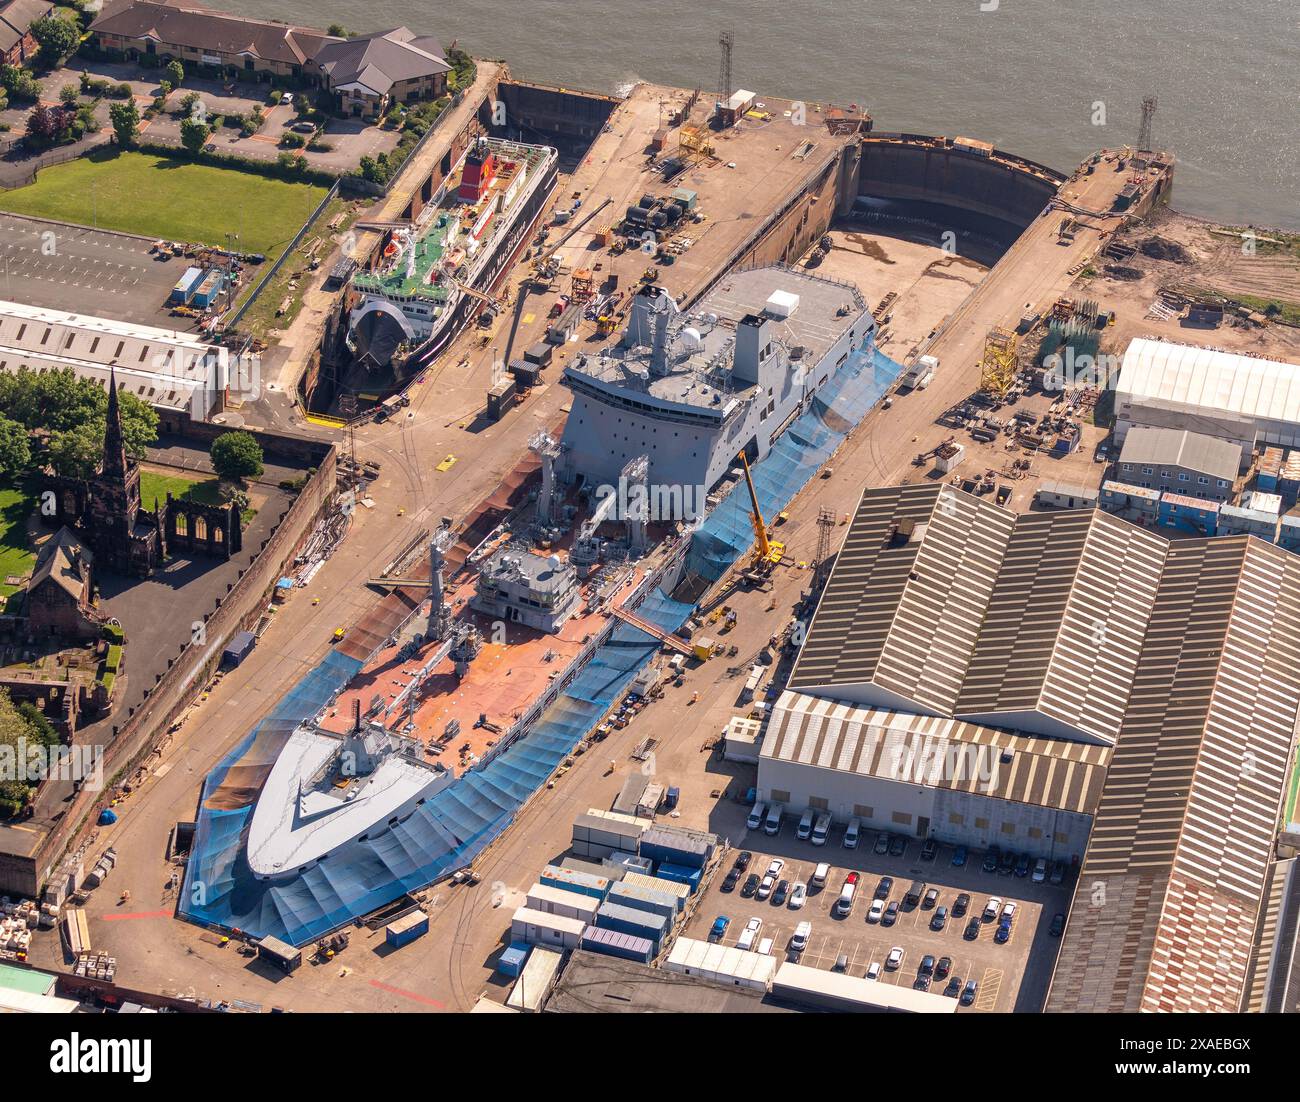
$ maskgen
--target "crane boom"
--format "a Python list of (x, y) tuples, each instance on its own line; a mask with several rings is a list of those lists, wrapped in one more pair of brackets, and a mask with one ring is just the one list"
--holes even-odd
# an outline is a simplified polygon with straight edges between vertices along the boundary
[(756, 548), (755, 565), (764, 568), (778, 563), (783, 555), (785, 545), (772, 543), (769, 539), (746, 456), (742, 451), (739, 456), (751, 501), (751, 522), (756, 536)]

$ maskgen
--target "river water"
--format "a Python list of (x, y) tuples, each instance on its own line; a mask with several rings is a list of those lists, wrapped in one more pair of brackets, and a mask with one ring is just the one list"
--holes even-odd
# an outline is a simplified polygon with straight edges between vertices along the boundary
[[(1300, 5), (1294, 0), (712, 0), (707, 5), (679, 0), (465, 0), (276, 0), (272, 17), (322, 27), (336, 21), (357, 32), (403, 25), (458, 43), (477, 56), (504, 58), (521, 78), (610, 92), (639, 79), (711, 91), (719, 85), (719, 32), (734, 31), (733, 84), (762, 94), (867, 105), (879, 129), (972, 136), (1067, 172), (1094, 150), (1136, 141), (1143, 95), (1156, 94), (1155, 141), (1179, 157), (1173, 204), (1187, 213), (1228, 222), (1300, 229)], [(224, 7), (265, 18), (268, 6), (255, 0), (225, 0)]]

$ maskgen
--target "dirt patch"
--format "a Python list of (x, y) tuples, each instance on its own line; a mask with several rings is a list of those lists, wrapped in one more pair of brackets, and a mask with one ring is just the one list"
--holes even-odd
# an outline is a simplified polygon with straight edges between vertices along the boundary
[(1144, 278), (1144, 273), (1137, 269), (1119, 265), (1105, 265), (1104, 272), (1107, 277), (1112, 279), (1129, 282), (1138, 281)]
[(1182, 264), (1189, 263), (1191, 258), (1187, 252), (1182, 246), (1175, 242), (1159, 236), (1151, 236), (1138, 243), (1138, 249), (1142, 254), (1152, 259)]

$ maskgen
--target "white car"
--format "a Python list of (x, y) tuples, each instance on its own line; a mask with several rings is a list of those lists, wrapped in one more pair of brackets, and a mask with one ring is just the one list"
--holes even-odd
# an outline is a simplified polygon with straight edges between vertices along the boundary
[(776, 883), (776, 878), (769, 872), (761, 881), (756, 893), (756, 898), (760, 900), (765, 900), (771, 895)]
[(759, 830), (762, 826), (767, 812), (767, 805), (761, 802), (755, 804), (748, 818), (746, 826), (748, 830), (755, 831)]
[(284, 106), (292, 106), (294, 99), (293, 93), (286, 92), (281, 97), (280, 104)]
[(859, 844), (861, 833), (861, 823), (860, 818), (854, 817), (850, 821), (846, 829), (843, 841), (844, 848), (851, 849), (855, 849)]
[(990, 897), (983, 912), (983, 921), (990, 922), (997, 920), (1002, 904), (1000, 897)]
[(807, 894), (807, 887), (803, 881), (796, 881), (793, 886), (787, 903), (788, 909), (800, 909), (805, 905)]
[(1013, 919), (1016, 911), (1016, 903), (1012, 901), (1008, 901), (1001, 907), (1001, 919)]
[(878, 980), (881, 973), (881, 966), (879, 962), (872, 961), (869, 965), (865, 975), (866, 980)]
[(747, 923), (745, 928), (742, 932), (737, 943), (737, 948), (741, 950), (753, 950), (764, 922), (758, 917), (752, 917)]
[(872, 901), (867, 917), (868, 923), (877, 923), (881, 921), (885, 906), (885, 900), (877, 898)]
[(778, 877), (785, 866), (783, 859), (775, 858), (771, 860), (767, 870), (767, 875), (774, 877)]
[(900, 967), (904, 956), (904, 951), (902, 947), (895, 946), (890, 950), (885, 963), (886, 970), (895, 970)]
[(809, 938), (812, 931), (812, 924), (807, 921), (799, 923), (796, 927), (789, 944), (791, 950), (802, 953), (807, 947)]

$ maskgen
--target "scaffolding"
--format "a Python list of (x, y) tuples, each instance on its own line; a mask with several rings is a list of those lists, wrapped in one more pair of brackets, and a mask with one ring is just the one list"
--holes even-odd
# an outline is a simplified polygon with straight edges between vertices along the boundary
[(1012, 332), (1000, 327), (994, 327), (988, 332), (981, 364), (980, 390), (985, 394), (998, 399), (1004, 398), (1015, 381), (1017, 369), (1017, 336)]
[(594, 297), (594, 281), (592, 269), (587, 268), (574, 270), (571, 285), (571, 301), (578, 303), (586, 303)]

